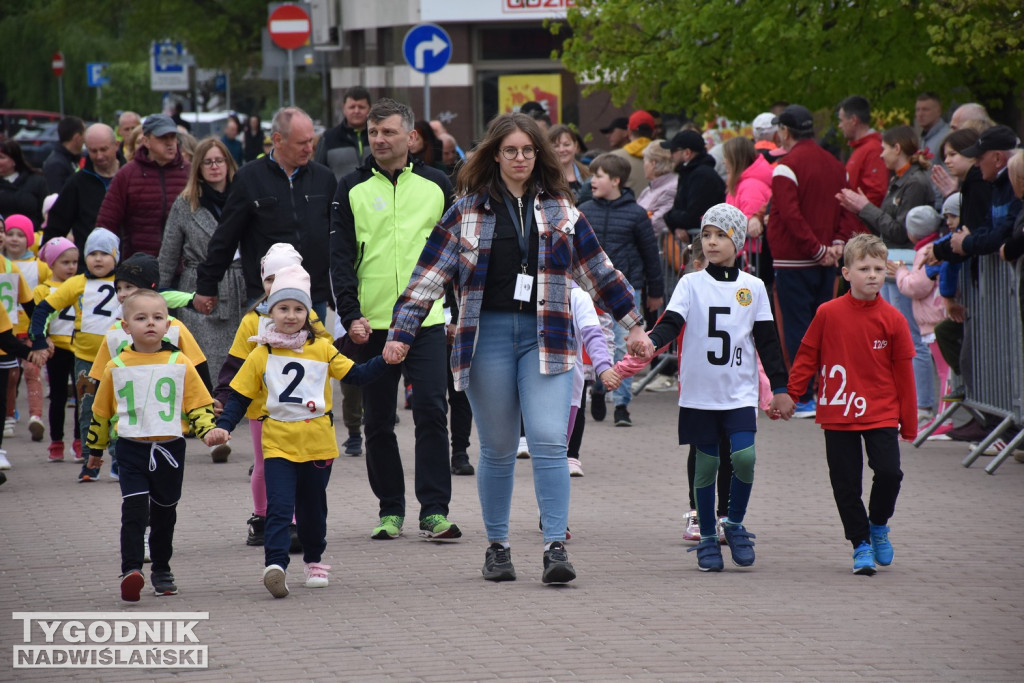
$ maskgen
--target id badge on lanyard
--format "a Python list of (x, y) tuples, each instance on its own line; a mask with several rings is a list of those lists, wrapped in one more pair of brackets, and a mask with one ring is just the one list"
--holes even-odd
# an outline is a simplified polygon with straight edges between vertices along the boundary
[[(521, 261), (521, 272), (517, 276), (513, 296), (516, 301), (527, 303), (531, 300), (535, 278), (527, 273), (529, 250), (529, 238), (532, 227), (533, 213), (528, 206), (525, 214), (522, 197), (517, 197), (518, 207), (518, 213), (512, 203), (511, 199), (506, 195), (504, 199), (511, 218), (516, 227), (517, 237), (520, 249)], [(515, 223), (517, 214), (519, 218), (518, 224)]]

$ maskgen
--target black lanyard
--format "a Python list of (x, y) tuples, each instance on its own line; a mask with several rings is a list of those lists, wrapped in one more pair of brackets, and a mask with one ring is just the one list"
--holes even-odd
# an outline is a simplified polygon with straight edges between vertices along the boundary
[[(529, 196), (517, 197), (519, 221), (517, 225), (516, 219), (517, 213), (510, 196), (507, 193), (504, 197), (504, 201), (512, 221), (516, 228), (521, 254), (521, 265), (523, 274), (527, 272), (529, 249), (529, 237), (532, 231), (533, 215), (532, 209), (529, 205)], [(527, 199), (527, 204), (524, 208), (524, 199)]]

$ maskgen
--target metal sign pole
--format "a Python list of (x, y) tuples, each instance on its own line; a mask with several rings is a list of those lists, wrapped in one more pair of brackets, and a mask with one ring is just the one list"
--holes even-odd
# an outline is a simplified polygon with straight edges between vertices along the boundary
[(288, 50), (289, 93), (289, 106), (295, 106), (295, 76), (293, 56), (294, 50)]
[(430, 91), (430, 74), (424, 74), (424, 120), (430, 121), (431, 102)]
[(65, 111), (64, 98), (63, 79), (61, 75), (58, 78), (59, 102), (59, 112), (62, 118), (64, 117)]

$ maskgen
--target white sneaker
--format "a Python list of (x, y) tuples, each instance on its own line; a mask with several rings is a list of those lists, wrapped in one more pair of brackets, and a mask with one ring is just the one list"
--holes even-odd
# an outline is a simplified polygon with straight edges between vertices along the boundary
[(229, 444), (222, 444), (209, 447), (211, 458), (213, 463), (226, 463), (231, 452), (231, 448)]
[(45, 431), (45, 426), (42, 420), (39, 416), (31, 416), (28, 425), (28, 429), (30, 433), (32, 441), (36, 441), (37, 442), (42, 441)]
[(270, 593), (276, 598), (284, 598), (290, 593), (286, 581), (286, 574), (284, 568), (277, 564), (273, 564), (266, 567), (263, 573), (263, 583)]
[(148, 528), (144, 535), (144, 563), (151, 563), (149, 539), (150, 532)]
[(0, 470), (7, 470), (11, 469), (11, 464), (7, 457), (7, 451), (0, 448)]
[(677, 384), (675, 378), (665, 375), (659, 375), (650, 382), (645, 388), (646, 391), (658, 393), (664, 392), (677, 391)]
[(529, 449), (526, 436), (520, 437), (518, 449), (517, 454), (517, 458), (523, 459), (530, 457)]
[(576, 458), (568, 458), (568, 465), (569, 473), (571, 477), (583, 477), (584, 473), (580, 461)]
[(700, 541), (700, 531), (697, 514), (696, 510), (689, 510), (684, 517), (684, 527), (683, 540), (688, 541)]
[(328, 565), (317, 562), (318, 563), (305, 563), (304, 571), (306, 579), (305, 584), (306, 588), (318, 588), (327, 587), (329, 583), (328, 571), (331, 567)]
[(4, 425), (4, 437), (9, 437), (14, 436), (16, 421), (16, 419), (12, 417), (6, 417)]

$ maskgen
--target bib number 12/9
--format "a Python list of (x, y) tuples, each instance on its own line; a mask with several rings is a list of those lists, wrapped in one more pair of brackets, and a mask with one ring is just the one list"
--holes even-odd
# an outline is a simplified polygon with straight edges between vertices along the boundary
[[(866, 413), (867, 401), (864, 396), (857, 395), (855, 391), (846, 392), (847, 372), (843, 365), (833, 365), (830, 369), (826, 366), (822, 366), (820, 372), (821, 378), (820, 387), (821, 391), (818, 403), (822, 405), (844, 406), (843, 415), (849, 416), (852, 408), (854, 417), (861, 417)], [(828, 381), (839, 378), (839, 386), (834, 388), (831, 398), (828, 398)]]

